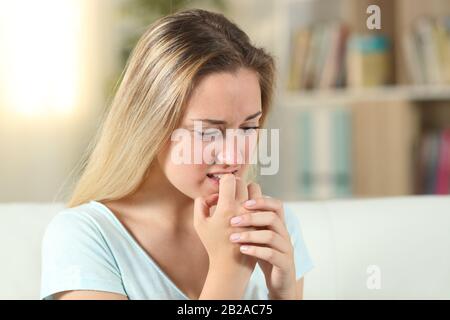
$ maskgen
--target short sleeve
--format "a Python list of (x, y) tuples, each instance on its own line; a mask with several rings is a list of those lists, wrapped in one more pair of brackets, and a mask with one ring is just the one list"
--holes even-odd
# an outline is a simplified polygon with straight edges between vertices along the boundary
[(313, 262), (311, 259), (303, 237), (301, 229), (300, 222), (297, 216), (293, 210), (289, 208), (289, 206), (284, 205), (285, 221), (288, 232), (290, 234), (291, 240), (294, 250), (294, 260), (296, 272), (296, 279), (298, 280), (304, 276), (308, 272), (314, 268)]
[(41, 284), (40, 299), (53, 299), (53, 294), (69, 290), (91, 290), (111, 292), (126, 295), (119, 270), (112, 254), (95, 220), (87, 214), (80, 212), (73, 212), (66, 209), (55, 216), (47, 227), (42, 242), (42, 253)]

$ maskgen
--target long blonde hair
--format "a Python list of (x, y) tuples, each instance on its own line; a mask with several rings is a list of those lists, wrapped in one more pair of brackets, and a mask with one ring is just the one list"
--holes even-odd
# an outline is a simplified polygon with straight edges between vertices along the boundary
[(200, 78), (208, 74), (218, 72), (233, 72), (242, 66), (258, 72), (263, 113), (262, 124), (269, 109), (273, 94), (275, 66), (273, 58), (262, 49), (254, 47), (245, 33), (221, 14), (196, 9), (183, 11), (161, 18), (150, 26), (140, 38), (131, 55), (124, 70), (123, 77), (96, 138), (88, 151), (86, 160), (82, 160), (82, 174), (75, 187), (67, 206), (73, 207), (91, 200), (111, 200), (120, 199), (135, 192), (142, 182), (150, 165), (162, 147), (168, 140), (181, 119), (183, 110), (196, 84)]

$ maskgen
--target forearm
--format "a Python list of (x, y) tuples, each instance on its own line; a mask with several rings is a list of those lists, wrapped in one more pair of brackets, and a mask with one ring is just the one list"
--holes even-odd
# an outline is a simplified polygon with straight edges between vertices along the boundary
[(201, 293), (198, 299), (217, 300), (235, 300), (242, 299), (245, 293), (252, 271), (251, 269), (239, 267), (230, 267), (226, 268), (222, 267), (218, 268), (212, 266), (209, 271)]
[(297, 283), (296, 282), (295, 288), (287, 292), (280, 294), (281, 293), (274, 294), (269, 291), (268, 295), (268, 299), (271, 300), (303, 300), (303, 288)]

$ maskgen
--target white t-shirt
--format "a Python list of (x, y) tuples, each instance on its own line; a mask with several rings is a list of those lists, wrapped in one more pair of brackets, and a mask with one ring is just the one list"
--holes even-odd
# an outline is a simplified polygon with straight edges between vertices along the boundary
[[(130, 299), (189, 299), (172, 281), (156, 263), (134, 239), (108, 207), (97, 201), (91, 201), (76, 207), (64, 209), (55, 216), (47, 227), (42, 243), (42, 270), (40, 299), (52, 299), (54, 293), (70, 290), (92, 290), (118, 293), (126, 296)], [(303, 275), (314, 267), (302, 237), (301, 229), (297, 218), (294, 213), (285, 206), (285, 221), (294, 249), (296, 273), (296, 279), (300, 279)], [(257, 265), (250, 279), (243, 299), (267, 299), (268, 292), (262, 271)]]

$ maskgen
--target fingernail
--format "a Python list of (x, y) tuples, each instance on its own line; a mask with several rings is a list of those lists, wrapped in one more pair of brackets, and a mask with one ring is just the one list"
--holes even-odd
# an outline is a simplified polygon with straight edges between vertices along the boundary
[(231, 241), (235, 241), (239, 239), (240, 238), (240, 234), (238, 233), (234, 233), (230, 235), (230, 239)]
[(237, 224), (241, 222), (242, 220), (242, 218), (238, 216), (234, 217), (231, 219), (231, 224)]
[(240, 246), (240, 250), (243, 251), (247, 251), (248, 250), (248, 246), (242, 245), (244, 246)]
[(252, 200), (248, 200), (245, 202), (245, 206), (249, 206), (247, 207), (253, 206), (256, 202), (255, 200), (251, 199)]

